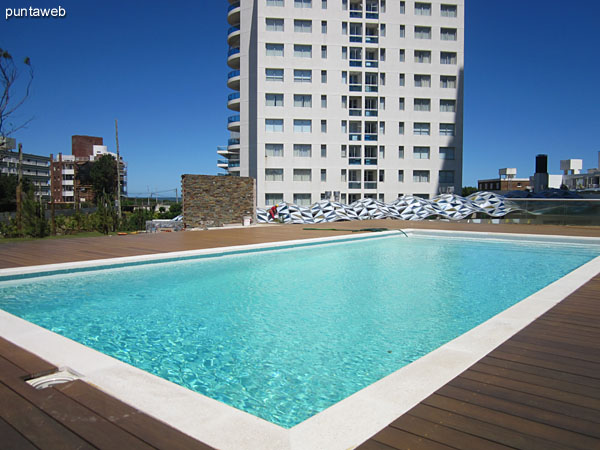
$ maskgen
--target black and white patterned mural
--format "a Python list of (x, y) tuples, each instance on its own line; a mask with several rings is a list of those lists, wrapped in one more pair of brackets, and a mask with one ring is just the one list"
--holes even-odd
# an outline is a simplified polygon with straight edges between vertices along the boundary
[(269, 209), (257, 208), (257, 222), (262, 223), (273, 223), (277, 222), (301, 224), (305, 224), (357, 220), (380, 219), (392, 218), (403, 220), (421, 220), (429, 218), (438, 218), (454, 220), (462, 220), (475, 213), (482, 213), (494, 218), (501, 217), (509, 213), (520, 209), (513, 203), (501, 196), (490, 192), (478, 192), (465, 198), (454, 194), (444, 194), (437, 196), (430, 200), (408, 195), (401, 197), (389, 204), (372, 199), (361, 199), (349, 205), (324, 200), (316, 203), (309, 207), (305, 207), (287, 203), (281, 203)]

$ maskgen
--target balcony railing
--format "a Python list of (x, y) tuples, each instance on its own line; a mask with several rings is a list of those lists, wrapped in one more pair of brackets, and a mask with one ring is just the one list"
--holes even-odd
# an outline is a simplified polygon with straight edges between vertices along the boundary
[(240, 161), (238, 160), (232, 160), (228, 161), (228, 166), (229, 168), (233, 168), (240, 167)]
[(349, 111), (349, 115), (352, 116), (361, 116), (362, 114), (362, 113), (361, 109), (350, 109)]
[(349, 63), (350, 66), (353, 67), (362, 67), (362, 61), (360, 60), (350, 60)]
[(359, 181), (351, 181), (349, 182), (348, 183), (348, 188), (351, 189), (361, 189), (361, 182)]
[(365, 42), (368, 43), (378, 43), (378, 36), (366, 36), (365, 38)]
[(233, 99), (238, 99), (240, 98), (240, 94), (239, 92), (235, 92), (228, 95), (228, 101), (235, 100)]
[(233, 115), (228, 117), (228, 123), (239, 122), (240, 120), (240, 115)]
[[(376, 60), (366, 60), (365, 63), (365, 67), (371, 67), (375, 68), (378, 67), (378, 61)], [(239, 49), (238, 50), (239, 52)]]
[(228, 146), (235, 145), (239, 145), (240, 143), (240, 139), (238, 138), (230, 138), (232, 139), (228, 139)]
[(362, 42), (362, 36), (358, 35), (350, 35), (350, 39), (349, 37), (350, 42), (358, 42), (358, 43)]
[(240, 49), (234, 47), (229, 49), (227, 55), (230, 56), (235, 55), (233, 54), (238, 54), (240, 53)]
[(378, 85), (366, 85), (365, 88), (365, 92), (378, 92)]
[(362, 85), (358, 84), (350, 84), (349, 86), (349, 90), (353, 92), (361, 92), (362, 90)]
[(230, 161), (226, 160), (219, 159), (218, 161), (217, 159), (217, 164), (222, 165), (228, 165)]
[(352, 141), (360, 141), (361, 139), (361, 134), (350, 133), (349, 136), (349, 140)]
[(364, 136), (364, 140), (367, 141), (377, 141), (377, 134), (365, 134)]
[(228, 73), (228, 79), (235, 77), (240, 76), (240, 71), (238, 70), (233, 70)]
[(365, 112), (365, 116), (369, 116), (374, 117), (378, 116), (378, 110), (374, 109), (366, 109)]
[(349, 165), (361, 165), (362, 161), (361, 162), (361, 158), (349, 158)]
[(231, 4), (228, 8), (228, 12), (229, 12), (236, 8), (240, 7), (240, 2), (238, 2)]
[(365, 181), (364, 184), (364, 188), (367, 189), (377, 189), (377, 182), (371, 181)]
[(378, 19), (379, 15), (378, 12), (366, 12), (365, 17), (368, 19)]
[(358, 10), (350, 10), (350, 14), (349, 12), (351, 18), (362, 18), (363, 14), (362, 11)]
[(228, 29), (227, 35), (229, 35), (237, 31), (240, 31), (240, 27), (238, 26), (233, 26)]
[(364, 163), (366, 165), (377, 165), (378, 161), (377, 158), (365, 158)]

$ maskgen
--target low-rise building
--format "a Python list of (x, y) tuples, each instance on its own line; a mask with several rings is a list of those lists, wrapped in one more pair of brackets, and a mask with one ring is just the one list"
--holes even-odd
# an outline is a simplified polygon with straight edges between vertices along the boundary
[(581, 159), (561, 160), (561, 168), (564, 172), (563, 179), (563, 183), (571, 190), (593, 190), (595, 191), (600, 189), (600, 152), (598, 152), (598, 164), (597, 168), (588, 169), (586, 173), (581, 173), (583, 163)]
[[(34, 193), (36, 200), (49, 200), (50, 194), (50, 157), (38, 155), (23, 152), (21, 161), (23, 178), (29, 180), (34, 187)], [(14, 139), (4, 139), (0, 144), (2, 152), (0, 159), (0, 173), (3, 175), (18, 175), (19, 165), (19, 153), (14, 150), (16, 144)]]
[(497, 178), (478, 180), (478, 191), (503, 192), (507, 192), (517, 190), (531, 190), (532, 187), (529, 178), (516, 178), (517, 170), (516, 168), (503, 168), (499, 170), (499, 177)]

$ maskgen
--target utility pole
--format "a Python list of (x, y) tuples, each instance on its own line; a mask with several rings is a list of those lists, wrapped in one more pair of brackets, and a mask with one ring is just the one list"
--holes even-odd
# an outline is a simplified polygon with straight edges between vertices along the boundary
[(121, 190), (120, 169), (120, 153), (119, 149), (118, 128), (118, 124), (117, 119), (115, 119), (116, 141), (117, 163), (117, 213), (120, 220), (121, 218)]
[(16, 206), (17, 210), (16, 213), (17, 225), (17, 229), (20, 236), (22, 233), (22, 144), (19, 142), (18, 147), (19, 158), (18, 169), (16, 195)]

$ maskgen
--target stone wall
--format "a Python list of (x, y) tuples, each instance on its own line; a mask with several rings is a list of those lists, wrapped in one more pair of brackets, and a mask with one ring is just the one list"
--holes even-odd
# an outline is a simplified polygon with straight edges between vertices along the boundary
[(252, 217), (252, 223), (256, 223), (255, 210), (255, 180), (249, 177), (219, 176), (184, 174), (182, 178), (183, 216), (185, 227), (212, 227), (235, 223), (242, 225), (244, 217)]

